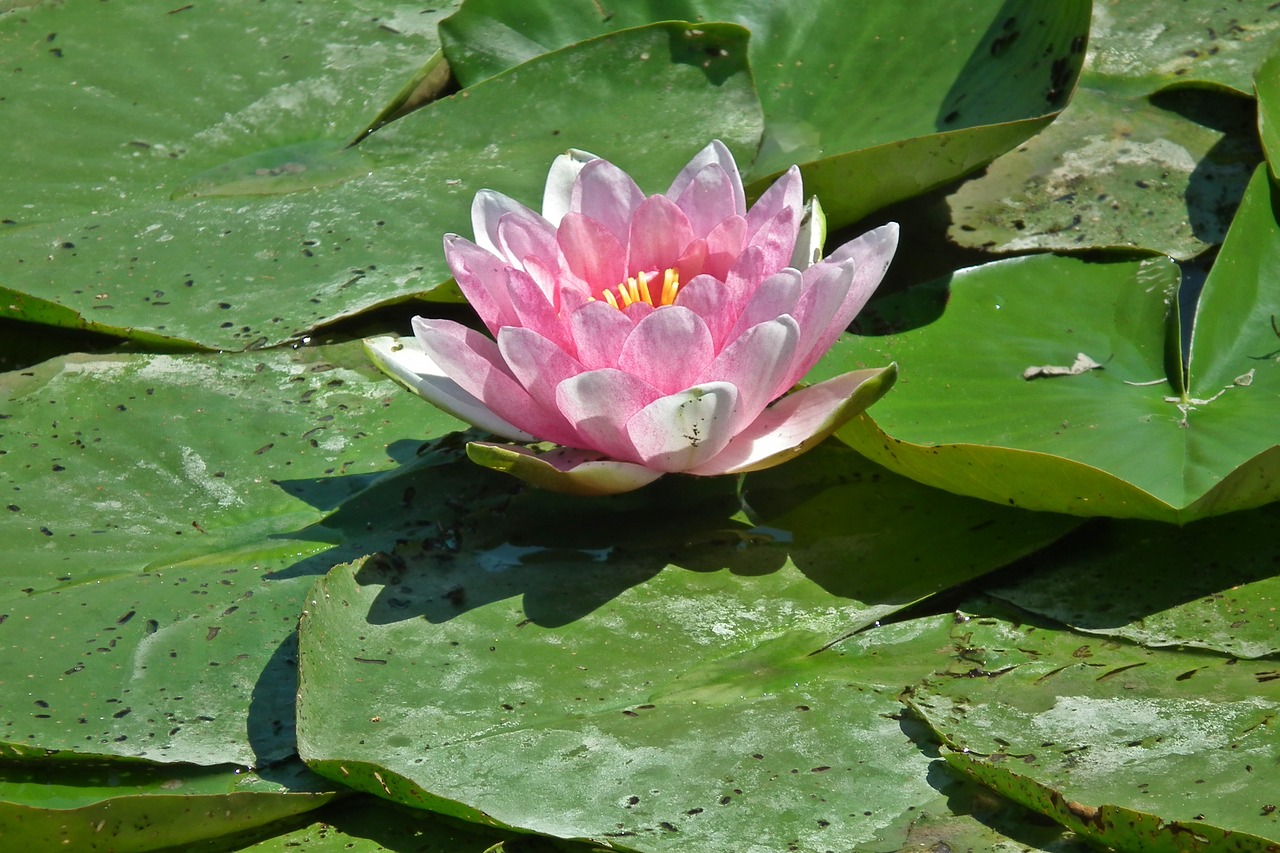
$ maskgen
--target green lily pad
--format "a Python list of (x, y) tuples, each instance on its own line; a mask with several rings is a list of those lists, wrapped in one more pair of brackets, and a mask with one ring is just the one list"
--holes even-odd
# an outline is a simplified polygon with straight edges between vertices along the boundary
[[(0, 291), (0, 316), (105, 332), (156, 345), (242, 350), (277, 344), (366, 309), (425, 295), (457, 300), (438, 240), (446, 232), (470, 233), (470, 203), (478, 188), (493, 187), (531, 204), (538, 202), (550, 162), (569, 146), (591, 150), (624, 164), (642, 183), (665, 183), (711, 136), (743, 155), (757, 147), (760, 133), (759, 105), (747, 71), (745, 30), (665, 24), (615, 34), (559, 52), (394, 121), (351, 150), (345, 147), (435, 45), (420, 33), (447, 11), (354, 14), (353, 8), (203, 3), (168, 12), (152, 7), (66, 4), (0, 17), (0, 46), (10, 84), (3, 106), (8, 123), (25, 128), (9, 151), (24, 167), (0, 191), (0, 261), (9, 272)], [(670, 126), (699, 130), (671, 137)]]
[(1180, 3), (1175, 14), (1162, 0), (1127, 0), (1123, 2), (1099, 2), (1094, 4), (1090, 51), (1086, 65), (1087, 73), (1106, 79), (1109, 85), (1137, 94), (1147, 94), (1170, 87), (1211, 87), (1252, 96), (1254, 74), (1280, 36), (1280, 10), (1269, 4), (1226, 4), (1213, 0), (1190, 0)]
[(1280, 788), (1280, 748), (1271, 725), (1280, 709), (1277, 673), (1266, 662), (1249, 664), (1200, 650), (1154, 650), (1077, 634), (1018, 617), (958, 615), (950, 663), (908, 693), (910, 705), (945, 742), (944, 755), (950, 764), (1000, 793), (1060, 821), (1088, 839), (1123, 850), (1180, 851), (1231, 850), (1264, 853), (1280, 842), (1280, 816), (1274, 807), (1274, 792)]
[[(1269, 320), (1280, 297), (1280, 230), (1272, 209), (1271, 189), (1264, 170), (1256, 174), (1196, 308), (1184, 391), (1177, 325), (1169, 325), (1179, 271), (1169, 261), (1094, 263), (1054, 256), (1019, 258), (972, 268), (902, 299), (928, 314), (945, 301), (940, 317), (929, 325), (900, 334), (843, 341), (820, 365), (813, 379), (864, 362), (898, 361), (902, 377), (892, 394), (838, 432), (840, 437), (889, 468), (935, 486), (1007, 504), (1084, 515), (1104, 515), (1180, 522), (1264, 504), (1280, 496), (1280, 406), (1280, 342)], [(896, 309), (890, 301), (883, 321), (892, 325)]]
[(461, 82), (468, 86), (544, 53), (602, 33), (655, 20), (732, 21), (751, 30), (751, 64), (764, 112), (764, 134), (756, 160), (748, 170), (749, 193), (759, 194), (772, 177), (795, 163), (803, 167), (807, 191), (819, 195), (833, 228), (846, 225), (881, 207), (951, 181), (975, 169), (1038, 131), (1066, 103), (1082, 60), (1091, 4), (1085, 2), (1033, 3), (935, 2), (919, 6), (908, 16), (892, 4), (818, 2), (781, 6), (768, 0), (679, 2), (655, 0), (622, 4), (607, 11), (589, 0), (513, 4), (495, 0), (470, 0), (440, 25), (444, 50)]
[[(1175, 531), (1147, 521), (1113, 522), (1083, 538), (1077, 547), (1040, 555), (1036, 570), (1015, 582), (988, 590), (989, 594), (1029, 611), (1050, 617), (1083, 632), (1119, 637), (1150, 647), (1173, 646), (1212, 649), (1244, 660), (1280, 655), (1280, 580), (1276, 568), (1280, 563), (1280, 540), (1260, 533), (1280, 529), (1280, 504), (1201, 521)], [(1159, 583), (1152, 583), (1152, 571), (1159, 571)]]
[(360, 790), (467, 820), (642, 850), (784, 848), (845, 849), (895, 826), (905, 834), (909, 807), (937, 798), (925, 779), (926, 762), (892, 719), (898, 691), (918, 676), (939, 640), (915, 624), (849, 635), (915, 600), (1034, 550), (1071, 527), (1071, 519), (1001, 508), (928, 490), (879, 469), (835, 442), (786, 465), (746, 478), (742, 490), (754, 525), (740, 519), (732, 479), (690, 483), (672, 477), (618, 498), (596, 500), (525, 492), (501, 504), (464, 504), (456, 518), (424, 543), (412, 536), (394, 552), (336, 568), (312, 590), (300, 628), (299, 750), (314, 770)]
[(1257, 147), (1253, 105), (1244, 99), (1190, 91), (1152, 101), (1144, 97), (1123, 97), (1090, 86), (1097, 78), (1086, 77), (1068, 106), (1052, 125), (1008, 154), (996, 159), (984, 174), (964, 183), (946, 199), (952, 220), (947, 236), (959, 246), (1006, 253), (1045, 251), (1075, 252), (1103, 248), (1143, 249), (1189, 260), (1222, 242), (1261, 152)]
[(1258, 109), (1258, 128), (1262, 143), (1266, 151), (1268, 160), (1272, 165), (1273, 175), (1280, 158), (1280, 48), (1277, 48), (1258, 71), (1256, 78), (1256, 86)]
[[(572, 853), (573, 848), (563, 844), (536, 844), (537, 840), (522, 836), (519, 844), (509, 847), (501, 846), (504, 841), (513, 838), (512, 834), (444, 820), (435, 815), (407, 808), (368, 796), (346, 797), (315, 813), (313, 823), (236, 848), (257, 853), (385, 853), (389, 851), (412, 851), (416, 853)], [(595, 853), (592, 849), (584, 846), (579, 853)]]
[(46, 750), (210, 764), (258, 765), (292, 754), (296, 651), (293, 634), (311, 576), (374, 548), (331, 519), (334, 509), (398, 464), (387, 454), (413, 459), (412, 446), (388, 451), (388, 442), (456, 429), (458, 422), (410, 397), (371, 368), (356, 344), (235, 356), (106, 355), (65, 357), (0, 378), (0, 455), (4, 469), (0, 537), (17, 560), (6, 561), (0, 604), (0, 714), (4, 755), (42, 755)]
[(107, 850), (123, 853), (170, 850), (270, 826), (282, 820), (317, 809), (336, 797), (332, 784), (307, 770), (297, 760), (257, 772), (237, 767), (157, 767), (143, 763), (44, 760), (28, 762), (0, 762), (0, 833), (14, 850)]

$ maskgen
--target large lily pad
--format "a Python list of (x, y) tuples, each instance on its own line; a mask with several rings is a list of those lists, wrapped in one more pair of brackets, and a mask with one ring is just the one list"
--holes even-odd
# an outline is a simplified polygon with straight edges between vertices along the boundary
[(445, 52), (462, 82), (471, 84), (551, 50), (612, 30), (654, 20), (732, 21), (751, 29), (751, 67), (765, 113), (764, 137), (747, 177), (757, 181), (747, 190), (759, 193), (768, 179), (795, 163), (803, 166), (808, 191), (819, 194), (833, 227), (848, 224), (881, 207), (948, 182), (979, 167), (1040, 129), (1066, 103), (1082, 60), (1089, 19), (1089, 2), (1032, 3), (931, 2), (906, 15), (894, 4), (830, 1), (786, 5), (762, 0), (651, 0), (621, 4), (607, 12), (589, 0), (507, 3), (500, 0), (470, 0), (440, 26)]
[(1180, 259), (1194, 258), (1222, 242), (1251, 174), (1262, 156), (1257, 144), (1252, 103), (1240, 97), (1219, 98), (1196, 90), (1160, 98), (1158, 105), (1145, 97), (1123, 97), (1090, 86), (1097, 78), (1086, 78), (1061, 116), (1045, 130), (991, 164), (984, 174), (964, 183), (946, 199), (952, 222), (947, 234), (957, 245), (997, 252), (1055, 251), (1076, 252), (1106, 248), (1144, 249)]
[[(8, 553), (0, 602), (0, 711), (6, 755), (31, 756), (51, 750), (209, 764), (258, 765), (293, 753), (294, 627), (311, 575), (363, 551), (356, 533), (321, 524), (340, 504), (397, 464), (386, 449), (390, 440), (448, 431), (459, 423), (406, 395), (367, 365), (358, 345), (234, 356), (71, 356), (0, 378), (0, 447), (5, 495), (0, 531)], [(350, 548), (334, 558), (319, 556), (337, 544)]]
[(815, 376), (867, 361), (896, 360), (903, 376), (894, 392), (838, 435), (893, 470), (959, 493), (1036, 509), (1181, 522), (1264, 504), (1279, 496), (1280, 344), (1270, 320), (1280, 295), (1280, 231), (1272, 207), (1272, 191), (1263, 169), (1254, 177), (1236, 221), (1197, 305), (1184, 386), (1179, 330), (1169, 322), (1179, 280), (1176, 267), (1168, 261), (1093, 263), (1053, 256), (1019, 258), (970, 269), (907, 298), (920, 310), (934, 311), (941, 300), (947, 302), (938, 320), (912, 332), (853, 341), (831, 353)]
[(0, 762), (0, 834), (12, 849), (37, 851), (54, 850), (108, 850), (114, 853), (136, 853), (183, 848), (227, 836), (253, 831), (319, 808), (336, 796), (332, 784), (307, 770), (296, 760), (256, 773), (237, 767), (202, 768), (178, 766), (157, 767), (144, 763), (80, 761)]
[(1265, 532), (1280, 529), (1280, 504), (1205, 520), (1175, 531), (1151, 522), (1117, 521), (1089, 531), (1074, 548), (1056, 550), (1037, 560), (1036, 571), (988, 592), (993, 596), (1067, 624), (1078, 631), (1119, 637), (1151, 647), (1173, 646), (1212, 649), (1244, 660), (1280, 655), (1280, 618), (1275, 607), (1280, 598), (1280, 540)]
[(617, 844), (626, 849), (842, 849), (906, 823), (910, 807), (937, 797), (922, 775), (926, 763), (892, 719), (898, 690), (922, 670), (918, 658), (895, 656), (899, 642), (931, 652), (937, 641), (911, 626), (858, 635), (826, 653), (823, 649), (914, 600), (1031, 551), (1067, 530), (1072, 522), (948, 496), (891, 476), (834, 442), (773, 473), (748, 476), (744, 489), (756, 525), (736, 519), (732, 481), (703, 483), (694, 492), (677, 478), (610, 501), (526, 494), (499, 505), (467, 503), (454, 521), (424, 543), (411, 537), (394, 553), (335, 568), (310, 594), (300, 633), (299, 749), (320, 773), (370, 793), (478, 822)]
[[(438, 240), (446, 231), (469, 232), (469, 205), (477, 189), (488, 186), (536, 204), (549, 163), (567, 147), (584, 148), (618, 160), (643, 182), (665, 183), (711, 137), (720, 137), (741, 156), (757, 147), (760, 131), (759, 109), (746, 67), (746, 31), (730, 26), (692, 28), (672, 23), (612, 35), (559, 52), (396, 121), (355, 148), (345, 147), (410, 73), (378, 44), (404, 39), (386, 28), (430, 26), (432, 15), (349, 20), (350, 7), (328, 7), (320, 18), (299, 6), (204, 3), (175, 12), (135, 4), (51, 5), (0, 18), (0, 40), (11, 85), (3, 105), (9, 124), (23, 128), (18, 155), (28, 165), (0, 190), (0, 263), (8, 271), (0, 295), (0, 316), (103, 331), (147, 341), (237, 350), (280, 343), (362, 310), (435, 291), (450, 278)], [(335, 30), (372, 46), (347, 50)], [(238, 69), (237, 86), (225, 86), (229, 66)], [(672, 137), (670, 126), (699, 129)]]
[(1176, 13), (1171, 15), (1169, 5), (1159, 0), (1125, 0), (1121, 2), (1095, 2), (1090, 55), (1086, 64), (1087, 72), (1133, 94), (1146, 94), (1172, 87), (1209, 87), (1252, 96), (1254, 74), (1280, 36), (1280, 9), (1269, 3), (1223, 3), (1218, 0), (1192, 0), (1180, 3)]
[(1060, 821), (1086, 837), (1121, 850), (1182, 851), (1234, 850), (1243, 853), (1267, 853), (1280, 843), (1280, 816), (1274, 807), (1274, 792), (1280, 788), (1280, 746), (1271, 723), (1280, 711), (1280, 680), (1270, 665), (1242, 663), (1210, 652), (1155, 650), (1079, 635), (1015, 617), (961, 615), (955, 627), (951, 662), (910, 693), (910, 704), (945, 741), (947, 762), (1003, 794)]

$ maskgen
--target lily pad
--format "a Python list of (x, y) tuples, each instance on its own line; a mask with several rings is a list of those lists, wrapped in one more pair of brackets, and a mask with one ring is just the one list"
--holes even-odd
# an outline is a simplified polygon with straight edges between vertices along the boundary
[(732, 480), (687, 484), (674, 477), (616, 499), (588, 499), (522, 493), (500, 506), (461, 506), (458, 518), (424, 544), (412, 536), (392, 553), (337, 567), (312, 590), (300, 630), (299, 749), (305, 760), (321, 774), (381, 797), (473, 821), (636, 849), (846, 849), (895, 825), (904, 833), (909, 807), (937, 798), (925, 780), (925, 760), (892, 720), (898, 691), (917, 676), (939, 640), (914, 624), (849, 635), (920, 598), (1036, 549), (1069, 529), (1071, 519), (1001, 508), (930, 491), (881, 470), (834, 442), (791, 464), (745, 478), (752, 525), (737, 517)]
[(1176, 14), (1170, 14), (1170, 6), (1160, 0), (1126, 0), (1122, 2), (1098, 2), (1094, 4), (1090, 54), (1086, 62), (1087, 74), (1105, 78), (1109, 84), (1133, 94), (1148, 94), (1171, 87), (1211, 87), (1252, 96), (1254, 74), (1280, 36), (1280, 10), (1270, 4), (1226, 4), (1213, 0), (1190, 0), (1179, 4)]
[(1066, 104), (1083, 58), (1090, 4), (1086, 2), (1033, 3), (936, 2), (920, 5), (908, 16), (892, 4), (825, 2), (783, 5), (764, 0), (634, 1), (606, 11), (589, 0), (512, 4), (494, 0), (471, 0), (440, 25), (444, 50), (462, 83), (471, 84), (549, 51), (612, 30), (655, 20), (732, 21), (751, 30), (751, 64), (764, 112), (764, 134), (756, 160), (748, 171), (749, 193), (759, 194), (772, 177), (795, 163), (803, 167), (807, 191), (819, 195), (833, 228), (846, 225), (885, 205), (926, 191), (974, 170), (1039, 130)]
[[(1196, 309), (1184, 390), (1178, 329), (1169, 323), (1179, 278), (1176, 267), (1169, 261), (1095, 263), (1055, 256), (1018, 258), (973, 268), (900, 299), (927, 312), (946, 302), (939, 319), (914, 331), (842, 342), (815, 371), (816, 379), (864, 362), (898, 361), (902, 376), (894, 392), (837, 434), (892, 470), (955, 492), (1034, 509), (1179, 522), (1262, 505), (1280, 497), (1280, 406), (1280, 342), (1269, 320), (1280, 297), (1280, 231), (1272, 207), (1272, 190), (1264, 170), (1256, 173)], [(1051, 365), (1069, 367), (1083, 353), (1102, 367), (1078, 374), (1035, 379), (1027, 369)], [(897, 307), (883, 306), (889, 324)]]
[[(1259, 533), (1280, 528), (1280, 504), (1259, 509), (1201, 521), (1176, 531), (1151, 522), (1117, 521), (1089, 531), (1073, 549), (1056, 549), (1036, 557), (1036, 570), (1012, 583), (989, 590), (989, 594), (1021, 608), (1065, 623), (1079, 631), (1123, 638), (1149, 647), (1207, 648), (1245, 660), (1280, 655), (1280, 575), (1280, 540)], [(1152, 573), (1159, 571), (1159, 583), (1152, 583)]]
[(1242, 98), (1187, 92), (1158, 99), (1123, 97), (1089, 86), (1096, 78), (1086, 78), (1061, 116), (1045, 130), (991, 164), (984, 174), (962, 184), (947, 200), (952, 222), (947, 235), (960, 246), (1004, 253), (1035, 251), (1077, 252), (1105, 248), (1144, 249), (1184, 260), (1201, 254), (1222, 242), (1261, 153), (1257, 144), (1252, 103)]
[[(5, 755), (43, 755), (46, 750), (204, 764), (258, 765), (292, 755), (296, 645), (292, 636), (311, 575), (366, 551), (357, 532), (327, 521), (337, 507), (399, 463), (388, 455), (388, 441), (455, 429), (458, 422), (406, 395), (371, 368), (357, 345), (234, 356), (105, 355), (64, 357), (0, 379), (0, 441), (6, 509), (0, 510), (0, 536), (15, 559), (6, 563), (0, 607), (0, 708)], [(412, 445), (394, 453), (412, 460)]]
[(908, 693), (911, 706), (944, 741), (947, 762), (1000, 793), (1058, 820), (1093, 841), (1122, 850), (1185, 851), (1231, 850), (1264, 853), (1280, 842), (1280, 817), (1274, 808), (1274, 793), (1280, 786), (1280, 747), (1270, 724), (1280, 710), (1280, 680), (1271, 665), (1242, 663), (1207, 651), (1155, 650), (1075, 634), (1017, 616), (979, 615), (970, 607), (956, 619), (951, 663)]
[[(9, 153), (28, 165), (0, 190), (0, 262), (9, 272), (0, 291), (0, 316), (105, 332), (155, 344), (239, 350), (275, 345), (364, 310), (425, 295), (457, 300), (437, 239), (444, 233), (469, 231), (471, 198), (484, 186), (528, 202), (537, 200), (551, 160), (570, 146), (591, 150), (627, 167), (640, 181), (666, 180), (713, 136), (743, 155), (757, 147), (760, 133), (759, 107), (747, 70), (745, 30), (665, 24), (610, 35), (548, 56), (397, 120), (352, 149), (345, 148), (434, 45), (419, 34), (450, 8), (440, 4), (432, 14), (354, 15), (352, 8), (204, 3), (169, 11), (132, 5), (51, 5), (0, 17), (0, 43), (11, 85), (2, 106), (9, 124), (25, 128)], [(699, 130), (672, 138), (670, 126)]]
[(118, 853), (167, 850), (194, 845), (264, 827), (323, 806), (336, 796), (332, 784), (310, 772), (297, 760), (255, 773), (239, 767), (158, 767), (144, 763), (45, 760), (30, 762), (0, 762), (0, 833), (15, 850), (108, 850)]

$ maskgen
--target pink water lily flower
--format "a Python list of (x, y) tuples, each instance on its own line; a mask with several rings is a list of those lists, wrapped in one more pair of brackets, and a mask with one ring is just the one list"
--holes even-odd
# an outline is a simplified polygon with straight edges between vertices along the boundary
[(550, 170), (540, 215), (494, 190), (480, 190), (471, 209), (476, 242), (451, 234), (444, 238), (444, 253), (458, 284), (493, 337), (448, 320), (414, 318), (415, 338), (380, 337), (365, 343), (380, 368), (432, 403), (479, 428), (515, 442), (549, 442), (560, 446), (545, 453), (514, 445), (474, 442), (467, 446), (471, 459), (549, 489), (584, 494), (615, 494), (643, 486), (667, 472), (717, 476), (771, 467), (816, 444), (887, 391), (896, 377), (896, 367), (854, 371), (787, 394), (834, 343), (879, 284), (897, 246), (897, 224), (878, 227), (819, 260), (826, 226), (816, 200), (804, 207), (799, 169), (791, 167), (748, 211), (740, 175), (727, 147), (715, 140), (692, 159), (664, 194), (646, 196), (626, 173), (607, 161), (575, 150), (556, 159)]

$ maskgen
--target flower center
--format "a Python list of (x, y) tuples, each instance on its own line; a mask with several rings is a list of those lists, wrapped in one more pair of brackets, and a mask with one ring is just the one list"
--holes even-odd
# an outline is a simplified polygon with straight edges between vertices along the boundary
[(673, 304), (680, 288), (679, 271), (674, 268), (667, 268), (662, 274), (662, 285), (658, 300), (656, 303), (648, 285), (659, 277), (656, 271), (642, 272), (611, 289), (604, 289), (603, 298), (613, 307), (621, 310), (637, 302), (643, 302), (655, 307), (668, 306)]

